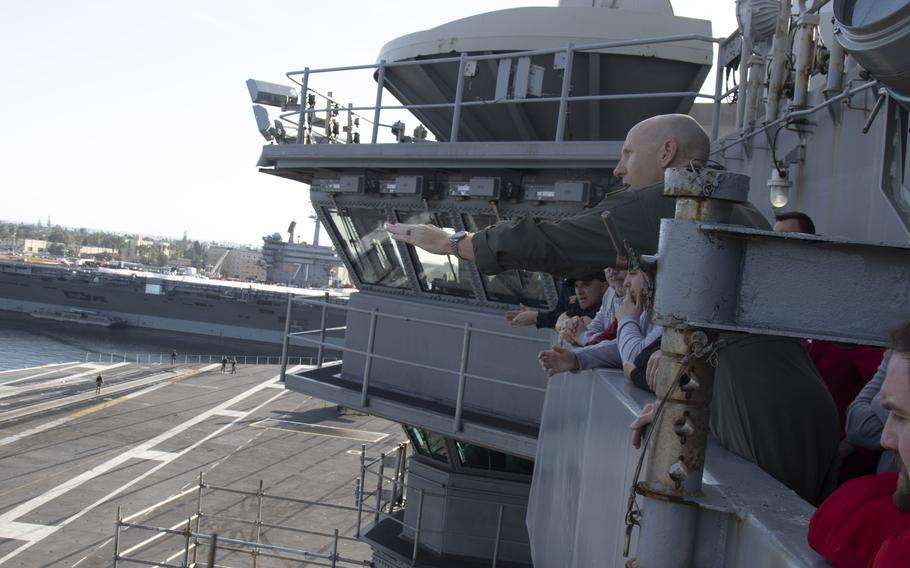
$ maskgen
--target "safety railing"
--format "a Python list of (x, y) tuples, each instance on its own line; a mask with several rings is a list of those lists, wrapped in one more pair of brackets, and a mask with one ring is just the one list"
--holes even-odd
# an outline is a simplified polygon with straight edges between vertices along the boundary
[[(154, 526), (137, 521), (147, 510), (123, 518), (121, 508), (118, 506), (113, 543), (113, 568), (128, 564), (134, 564), (169, 568), (214, 567), (217, 553), (231, 552), (250, 556), (253, 567), (257, 566), (259, 557), (326, 566), (372, 566), (371, 560), (346, 557), (339, 554), (339, 542), (344, 541), (359, 542), (358, 535), (352, 536), (343, 534), (336, 528), (329, 532), (267, 522), (262, 514), (265, 501), (277, 501), (321, 509), (330, 509), (356, 513), (356, 507), (267, 493), (261, 479), (257, 490), (252, 491), (214, 485), (205, 482), (204, 475), (200, 473), (196, 489), (196, 512), (172, 526)], [(256, 498), (256, 518), (245, 518), (206, 511), (202, 503), (205, 491), (227, 493)], [(331, 552), (321, 552), (276, 544), (263, 541), (263, 529), (326, 538), (326, 545), (320, 549), (330, 548)], [(226, 537), (202, 531), (203, 520), (252, 527), (253, 540)], [(182, 550), (163, 552), (170, 555), (161, 560), (154, 560), (138, 557), (151, 546), (168, 535), (182, 537)], [(123, 532), (128, 529), (154, 533), (151, 537), (123, 550)], [(202, 546), (208, 546), (207, 562), (200, 564), (199, 551)], [(195, 490), (190, 489), (185, 495)]]
[[(355, 106), (348, 104), (345, 109), (351, 118), (358, 111), (373, 111), (371, 143), (377, 143), (381, 115), (382, 110), (453, 109), (449, 141), (457, 142), (459, 137), (461, 110), (466, 107), (501, 104), (559, 103), (556, 120), (555, 142), (564, 141), (569, 102), (580, 102), (690, 97), (711, 100), (714, 104), (711, 139), (715, 140), (718, 134), (721, 102), (735, 90), (722, 91), (724, 67), (719, 64), (719, 55), (715, 61), (716, 70), (714, 95), (693, 91), (609, 94), (570, 96), (574, 54), (581, 52), (685, 42), (701, 42), (713, 44), (729, 43), (732, 38), (717, 38), (702, 34), (687, 34), (641, 39), (592, 43), (579, 45), (569, 44), (564, 47), (490, 54), (470, 55), (461, 52), (460, 56), (393, 62), (384, 60), (370, 64), (314, 69), (307, 68), (286, 73), (288, 78), (301, 87), (298, 101), (299, 111), (282, 115), (281, 119), (298, 126), (297, 144), (306, 142), (303, 125), (308, 124), (307, 114), (317, 112), (309, 103), (311, 94), (316, 93), (309, 85), (311, 75), (361, 70), (375, 70), (377, 77), (375, 104), (371, 106)], [(466, 67), (473, 62), (531, 57), (541, 55), (564, 55), (562, 61), (563, 77), (559, 96), (544, 96), (529, 98), (510, 98), (463, 100)], [(438, 65), (448, 63), (458, 63), (454, 101), (438, 103), (383, 105), (386, 70), (401, 67)], [(326, 121), (335, 109), (329, 104)], [(295, 114), (299, 115), (297, 122), (289, 119)]]
[[(414, 525), (407, 524), (403, 519), (396, 516), (396, 512), (411, 504), (406, 502), (405, 496), (409, 485), (405, 481), (407, 474), (406, 450), (408, 443), (404, 442), (397, 447), (394, 469), (391, 476), (386, 473), (386, 458), (389, 454), (383, 453), (371, 459), (366, 458), (366, 445), (361, 446), (360, 474), (357, 480), (355, 493), (357, 514), (356, 535), (362, 535), (364, 514), (373, 515), (373, 526), (387, 520), (413, 532), (413, 541), (411, 549), (411, 566), (416, 566), (421, 536), (434, 533), (444, 533), (452, 537), (463, 536), (477, 538), (478, 534), (468, 534), (450, 530), (427, 529), (422, 523), (425, 497), (454, 498), (449, 495), (428, 491), (423, 488), (416, 489), (417, 501), (417, 510)], [(497, 522), (495, 531), (491, 536), (493, 547), (491, 558), (491, 568), (496, 568), (499, 561), (500, 546), (504, 543), (527, 546), (527, 542), (521, 542), (502, 537), (503, 517), (506, 508), (514, 508), (519, 510), (523, 519), (527, 509), (526, 505), (514, 505), (498, 503)], [(476, 498), (460, 495), (456, 499), (490, 505), (490, 498)], [(376, 485), (372, 491), (367, 491), (367, 475), (376, 477)]]
[[(224, 354), (179, 354), (175, 357), (169, 353), (164, 353), (94, 352), (86, 352), (84, 362), (113, 363), (129, 363), (153, 365), (178, 364), (211, 364), (223, 362)], [(236, 356), (228, 356), (228, 365), (233, 361), (240, 365), (281, 365), (281, 356), (269, 355), (238, 355)], [(317, 357), (290, 356), (287, 363), (293, 365), (316, 365)], [(338, 330), (344, 328), (330, 328), (326, 331)]]
[[(434, 372), (457, 377), (456, 401), (454, 415), (454, 431), (458, 432), (462, 431), (465, 393), (468, 379), (490, 384), (494, 384), (520, 390), (537, 392), (542, 394), (546, 392), (545, 388), (500, 379), (468, 372), (471, 339), (476, 335), (492, 336), (549, 346), (550, 340), (473, 327), (470, 322), (460, 325), (388, 313), (383, 313), (374, 308), (370, 310), (352, 307), (348, 305), (331, 305), (322, 301), (299, 298), (289, 299), (288, 310), (291, 310), (291, 301), (323, 306), (321, 329), (308, 332), (285, 333), (284, 344), (286, 349), (290, 337), (318, 346), (318, 351), (316, 362), (317, 369), (324, 365), (323, 353), (326, 348), (337, 352), (357, 354), (365, 357), (362, 381), (360, 406), (366, 409), (369, 405), (369, 392), (373, 361), (378, 360), (401, 364)], [(461, 353), (458, 369), (451, 369), (379, 354), (374, 351), (377, 323), (380, 318), (396, 320), (417, 324), (462, 331)], [(339, 309), (349, 313), (361, 313), (370, 315), (366, 351), (326, 341), (326, 312), (328, 308)], [(311, 339), (305, 336), (317, 332), (321, 335), (318, 339)], [(283, 362), (281, 376), (284, 381), (287, 364)]]

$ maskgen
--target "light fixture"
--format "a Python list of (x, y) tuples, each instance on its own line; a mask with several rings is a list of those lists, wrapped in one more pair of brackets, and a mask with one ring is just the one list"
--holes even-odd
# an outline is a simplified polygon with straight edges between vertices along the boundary
[(290, 105), (296, 105), (298, 98), (298, 94), (295, 88), (268, 82), (249, 79), (246, 82), (253, 103), (286, 108)]
[(769, 190), (769, 196), (771, 205), (776, 208), (780, 208), (786, 206), (789, 201), (790, 188), (792, 184), (788, 178), (788, 169), (779, 169), (776, 167), (772, 167), (771, 178), (767, 183)]

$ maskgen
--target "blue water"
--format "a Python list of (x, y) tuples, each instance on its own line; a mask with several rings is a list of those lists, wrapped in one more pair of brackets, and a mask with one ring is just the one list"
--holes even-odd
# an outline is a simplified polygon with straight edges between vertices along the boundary
[[(262, 356), (279, 357), (281, 350), (280, 345), (132, 328), (96, 328), (77, 324), (50, 322), (35, 319), (25, 314), (0, 311), (0, 370), (23, 368), (55, 363), (90, 360), (98, 361), (100, 353), (103, 361), (108, 361), (113, 352), (115, 361), (136, 359), (157, 361), (160, 356), (168, 360), (172, 350), (177, 350), (181, 361), (185, 356), (204, 355), (204, 362), (210, 354), (219, 359), (223, 355), (240, 357), (247, 356)], [(290, 353), (295, 356), (312, 356), (312, 350), (296, 349)]]

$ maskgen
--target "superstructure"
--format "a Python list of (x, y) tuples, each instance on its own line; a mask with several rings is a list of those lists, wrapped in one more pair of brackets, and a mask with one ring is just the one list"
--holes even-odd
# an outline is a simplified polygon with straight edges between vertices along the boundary
[[(299, 90), (253, 81), (250, 90), (256, 103), (282, 107), (286, 114), (272, 123), (262, 105), (255, 110), (260, 132), (275, 143), (264, 147), (259, 164), (265, 172), (309, 184), (313, 205), (360, 291), (348, 307), (343, 362), (288, 376), (287, 387), (404, 424), (413, 448), (403, 500), (383, 501), (380, 481), (373, 522), (362, 536), (373, 545), (375, 566), (772, 566), (824, 566), (806, 543), (806, 527), (813, 508), (767, 474), (712, 443), (706, 429), (712, 370), (689, 361), (710, 355), (711, 338), (719, 331), (796, 336), (878, 345), (888, 321), (910, 314), (908, 289), (910, 198), (904, 176), (907, 164), (907, 65), (899, 55), (906, 46), (910, 2), (801, 2), (758, 0), (727, 4), (738, 11), (740, 29), (728, 37), (714, 38), (708, 22), (676, 17), (667, 2), (561, 2), (559, 7), (506, 10), (468, 18), (393, 40), (382, 49), (375, 64), (328, 70), (306, 69), (289, 73)], [(550, 275), (515, 271), (488, 277), (454, 256), (434, 257), (390, 239), (383, 226), (391, 222), (431, 223), (452, 230), (473, 230), (524, 216), (557, 220), (591, 205), (616, 185), (611, 175), (627, 128), (649, 115), (690, 111), (707, 119), (715, 160), (728, 171), (701, 175), (669, 171), (667, 186), (678, 200), (676, 220), (664, 220), (657, 264), (657, 318), (666, 328), (662, 349), (678, 363), (664, 369), (660, 390), (670, 418), (659, 425), (646, 459), (630, 446), (628, 424), (650, 395), (632, 388), (618, 371), (589, 371), (546, 379), (535, 356), (551, 340), (546, 334), (507, 328), (501, 312), (514, 304), (549, 307), (557, 294)], [(766, 213), (796, 208), (813, 215), (824, 237), (783, 236), (726, 225), (725, 204), (749, 199)], [(345, 107), (317, 94), (328, 71), (371, 69), (377, 82), (375, 107)], [(390, 129), (396, 141), (377, 144), (383, 110), (407, 108), (422, 124), (409, 136), (400, 121)], [(712, 45), (718, 46), (713, 94), (699, 93), (713, 61)], [(875, 291), (860, 309), (849, 297), (860, 290)], [(730, 124), (722, 128), (725, 100), (736, 99)], [(692, 110), (697, 98), (712, 100), (712, 107)], [(359, 137), (350, 127), (358, 120), (369, 125)], [(661, 280), (684, 284), (661, 288)], [(387, 92), (403, 104), (388, 104)]]

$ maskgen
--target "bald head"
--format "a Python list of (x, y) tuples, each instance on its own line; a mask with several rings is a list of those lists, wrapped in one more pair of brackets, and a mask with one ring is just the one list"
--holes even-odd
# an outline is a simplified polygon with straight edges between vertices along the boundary
[(665, 168), (685, 166), (692, 162), (703, 162), (707, 160), (710, 152), (710, 144), (709, 139), (703, 128), (691, 116), (680, 114), (667, 114), (653, 117), (638, 123), (630, 130), (624, 143), (620, 162), (614, 171), (614, 175), (621, 178), (624, 184), (634, 188), (644, 187), (662, 181)]

